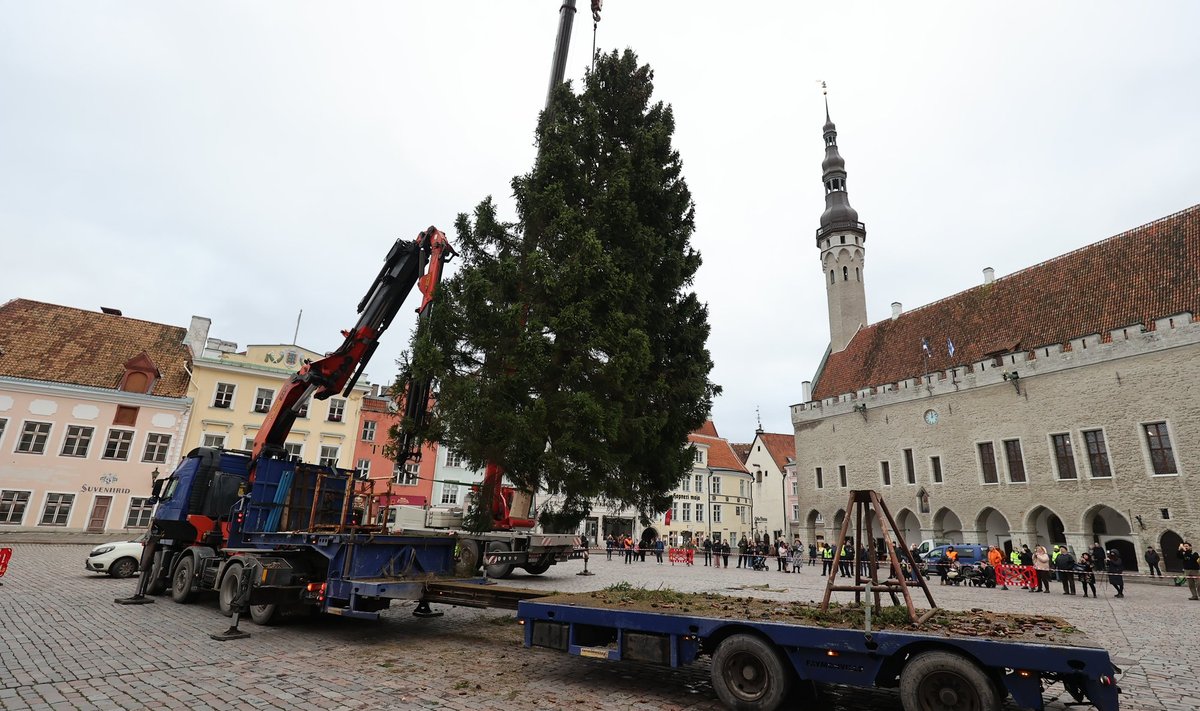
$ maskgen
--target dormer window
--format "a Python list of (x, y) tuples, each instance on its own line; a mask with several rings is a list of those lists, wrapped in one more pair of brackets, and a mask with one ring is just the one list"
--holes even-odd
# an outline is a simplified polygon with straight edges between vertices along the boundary
[(124, 371), (118, 389), (123, 391), (143, 394), (147, 394), (151, 392), (156, 381), (160, 376), (158, 369), (145, 351), (124, 363)]

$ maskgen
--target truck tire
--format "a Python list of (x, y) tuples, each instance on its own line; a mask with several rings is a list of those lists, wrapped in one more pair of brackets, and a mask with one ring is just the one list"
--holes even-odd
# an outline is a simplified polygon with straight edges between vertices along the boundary
[(176, 567), (175, 572), (172, 578), (171, 595), (173, 600), (178, 603), (185, 604), (192, 600), (194, 592), (194, 575), (195, 565), (194, 558), (188, 554)]
[(165, 555), (164, 551), (158, 550), (154, 555), (149, 577), (146, 586), (146, 594), (151, 595), (162, 595), (166, 590), (166, 581), (163, 575), (163, 560)]
[(471, 577), (475, 576), (480, 568), (481, 560), (481, 550), (479, 542), (475, 540), (464, 539), (459, 541), (458, 554), (458, 559), (455, 566), (455, 574), (460, 577)]
[(264, 626), (269, 626), (274, 624), (278, 621), (280, 617), (278, 605), (274, 604), (266, 604), (262, 605), (249, 605), (250, 618), (256, 624)]
[(794, 673), (773, 645), (760, 637), (749, 634), (735, 634), (722, 641), (713, 655), (711, 667), (711, 680), (720, 700), (729, 708), (735, 711), (774, 711), (781, 708), (791, 691)]
[(138, 561), (131, 557), (123, 557), (113, 562), (109, 567), (108, 574), (114, 578), (126, 578), (130, 577), (136, 573), (138, 569)]
[(536, 576), (544, 574), (552, 565), (552, 560), (540, 560), (539, 562), (532, 564), (527, 564), (523, 569), (530, 575)]
[(233, 613), (233, 604), (240, 591), (240, 582), (243, 566), (240, 562), (231, 562), (225, 569), (218, 591), (218, 601), (221, 614), (230, 617)]
[[(515, 566), (510, 563), (502, 563), (494, 565), (487, 565), (486, 568), (488, 577), (493, 578), (501, 579), (509, 577), (512, 573)], [(511, 550), (509, 544), (501, 541), (492, 541), (487, 544), (486, 551), (507, 552)]]
[(999, 711), (1001, 702), (994, 683), (977, 664), (957, 654), (944, 651), (930, 651), (919, 654), (905, 665), (900, 676), (900, 696), (904, 711)]

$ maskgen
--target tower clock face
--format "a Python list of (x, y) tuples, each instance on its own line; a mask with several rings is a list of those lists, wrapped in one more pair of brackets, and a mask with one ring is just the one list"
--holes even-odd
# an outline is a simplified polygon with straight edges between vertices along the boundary
[(924, 412), (924, 419), (927, 424), (931, 425), (935, 425), (938, 421), (939, 416), (936, 410), (931, 409)]

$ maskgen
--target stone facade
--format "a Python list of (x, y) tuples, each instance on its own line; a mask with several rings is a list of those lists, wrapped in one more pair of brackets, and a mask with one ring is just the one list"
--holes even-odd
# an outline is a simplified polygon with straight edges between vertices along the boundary
[[(1110, 332), (1078, 338), (1068, 344), (1008, 354), (916, 378), (793, 406), (802, 536), (834, 538), (851, 489), (879, 489), (910, 544), (921, 538), (1003, 545), (1068, 543), (1077, 551), (1090, 547), (1095, 539), (1122, 551), (1127, 568), (1145, 567), (1142, 555), (1148, 545), (1163, 550), (1169, 567), (1179, 538), (1200, 538), (1200, 496), (1191, 478), (1200, 466), (1200, 326), (1186, 312)], [(1175, 472), (1156, 475), (1147, 427), (1165, 422)], [(1101, 442), (1106, 456), (1092, 455)], [(985, 463), (990, 451), (995, 466)], [(1066, 478), (1073, 464), (1075, 479)]]

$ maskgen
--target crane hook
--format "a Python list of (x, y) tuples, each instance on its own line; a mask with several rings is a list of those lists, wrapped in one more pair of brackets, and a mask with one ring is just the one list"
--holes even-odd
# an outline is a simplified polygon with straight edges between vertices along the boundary
[(592, 14), (594, 22), (597, 23), (600, 21), (601, 17), (600, 13), (602, 8), (603, 0), (591, 0), (591, 6)]

